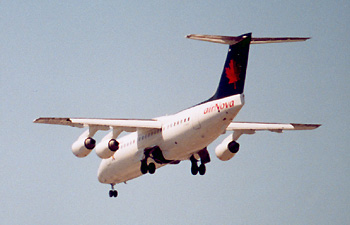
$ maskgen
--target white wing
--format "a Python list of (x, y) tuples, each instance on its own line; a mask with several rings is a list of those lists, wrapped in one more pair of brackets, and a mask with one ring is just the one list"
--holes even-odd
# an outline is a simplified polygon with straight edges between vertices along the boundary
[(284, 129), (285, 130), (310, 130), (315, 129), (322, 125), (318, 124), (308, 124), (288, 123), (267, 123), (247, 122), (232, 122), (227, 128), (226, 130), (231, 131), (235, 131), (239, 132), (243, 134), (251, 134), (256, 132), (254, 131), (260, 131), (265, 130), (273, 132), (282, 133)]
[(148, 129), (160, 129), (162, 126), (161, 122), (156, 120), (150, 119), (109, 119), (87, 118), (65, 118), (45, 117), (34, 120), (34, 123), (53, 124), (60, 125), (64, 125), (81, 128), (86, 127), (93, 127), (97, 130), (108, 130), (112, 128), (117, 128), (124, 131), (131, 132), (135, 131), (139, 128)]

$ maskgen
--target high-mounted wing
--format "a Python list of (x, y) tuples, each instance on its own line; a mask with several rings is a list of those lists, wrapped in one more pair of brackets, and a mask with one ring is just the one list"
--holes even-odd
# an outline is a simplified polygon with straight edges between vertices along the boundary
[(118, 128), (125, 131), (131, 132), (135, 131), (139, 128), (150, 129), (160, 129), (162, 126), (161, 122), (151, 119), (109, 119), (87, 118), (65, 118), (45, 117), (34, 120), (34, 123), (53, 124), (60, 125), (64, 125), (81, 128), (86, 127), (93, 127), (98, 130), (108, 130), (112, 128)]
[(230, 159), (238, 152), (239, 148), (239, 144), (236, 142), (239, 137), (244, 134), (253, 134), (257, 131), (269, 131), (274, 132), (281, 133), (285, 130), (311, 130), (317, 128), (322, 125), (316, 124), (309, 124), (287, 123), (268, 123), (246, 122), (231, 122), (229, 126), (227, 127), (226, 131), (233, 131), (233, 134), (226, 137), (222, 142), (222, 143), (217, 146), (215, 150), (216, 156), (221, 160), (226, 161)]
[(244, 134), (244, 133), (251, 134), (252, 132), (265, 130), (273, 132), (282, 133), (284, 129), (285, 130), (310, 130), (315, 129), (322, 125), (318, 124), (308, 124), (288, 123), (267, 123), (247, 122), (232, 122), (227, 128), (226, 130), (231, 131), (238, 131)]
[[(141, 133), (149, 131), (149, 129), (155, 129), (159, 130), (162, 126), (161, 122), (153, 119), (108, 119), (86, 118), (66, 118), (44, 117), (34, 120), (34, 123), (50, 124), (63, 125), (81, 128), (88, 127), (88, 129), (73, 143), (72, 148), (73, 153), (78, 157), (84, 157), (90, 154), (91, 150), (95, 148), (96, 154), (101, 158), (106, 159), (112, 156), (115, 151), (119, 149), (119, 143), (116, 139), (122, 131), (130, 132), (141, 131)], [(98, 145), (96, 145), (96, 141), (92, 138), (98, 130), (109, 130), (112, 129), (113, 131), (106, 135)]]

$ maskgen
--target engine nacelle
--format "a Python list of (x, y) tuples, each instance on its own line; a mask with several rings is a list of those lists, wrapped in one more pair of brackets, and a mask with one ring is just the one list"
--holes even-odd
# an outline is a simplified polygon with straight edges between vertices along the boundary
[(229, 136), (223, 140), (223, 142), (216, 147), (215, 151), (216, 155), (220, 160), (225, 161), (229, 160), (237, 153), (239, 149), (239, 145), (236, 141), (232, 140), (232, 135)]
[(90, 154), (92, 150), (95, 146), (96, 142), (93, 138), (89, 137), (85, 138), (80, 138), (75, 142), (73, 143), (72, 147), (72, 151), (74, 155), (80, 158), (85, 157), (89, 154)]
[(116, 139), (112, 138), (111, 139), (111, 135), (107, 135), (96, 147), (95, 152), (96, 150), (96, 153), (100, 158), (105, 159), (109, 158), (114, 155), (114, 154), (119, 148), (119, 143)]

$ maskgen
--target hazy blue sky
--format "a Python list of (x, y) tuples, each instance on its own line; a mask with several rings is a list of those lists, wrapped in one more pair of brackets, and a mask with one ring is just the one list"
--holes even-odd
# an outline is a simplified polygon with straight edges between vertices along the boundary
[[(350, 1), (272, 1), (131, 1), (0, 1), (0, 124), (1, 128), (0, 187), (0, 224), (350, 224), (350, 179), (349, 117), (350, 7)], [(189, 161), (160, 169), (153, 175), (147, 175), (118, 186), (119, 195), (116, 200), (108, 197), (109, 185), (99, 184), (96, 175), (100, 160), (94, 153), (81, 160), (71, 153), (70, 146), (84, 130), (70, 127), (33, 124), (34, 119), (41, 116), (80, 117), (150, 118), (173, 113), (207, 99), (216, 90), (228, 46), (185, 39), (185, 35), (192, 33), (205, 34), (238, 35), (251, 31), (254, 37), (279, 36), (311, 36), (311, 40), (300, 43), (257, 45), (251, 45), (245, 90), (246, 102), (236, 121), (322, 123), (322, 127), (314, 131), (275, 133), (261, 132), (251, 136), (242, 136), (239, 140), (241, 147), (239, 154), (228, 162), (219, 162), (213, 151), (224, 136), (209, 146), (212, 160), (205, 176), (191, 176)], [(103, 131), (97, 138), (104, 137)]]

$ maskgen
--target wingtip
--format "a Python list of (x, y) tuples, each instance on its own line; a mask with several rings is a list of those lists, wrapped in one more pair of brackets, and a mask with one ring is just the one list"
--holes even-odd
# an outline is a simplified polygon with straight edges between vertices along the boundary
[(316, 129), (322, 125), (323, 124), (302, 124), (292, 123), (293, 126), (296, 127), (302, 128), (307, 130), (311, 130)]
[(33, 123), (39, 123), (40, 118), (35, 118), (37, 119), (33, 120)]

